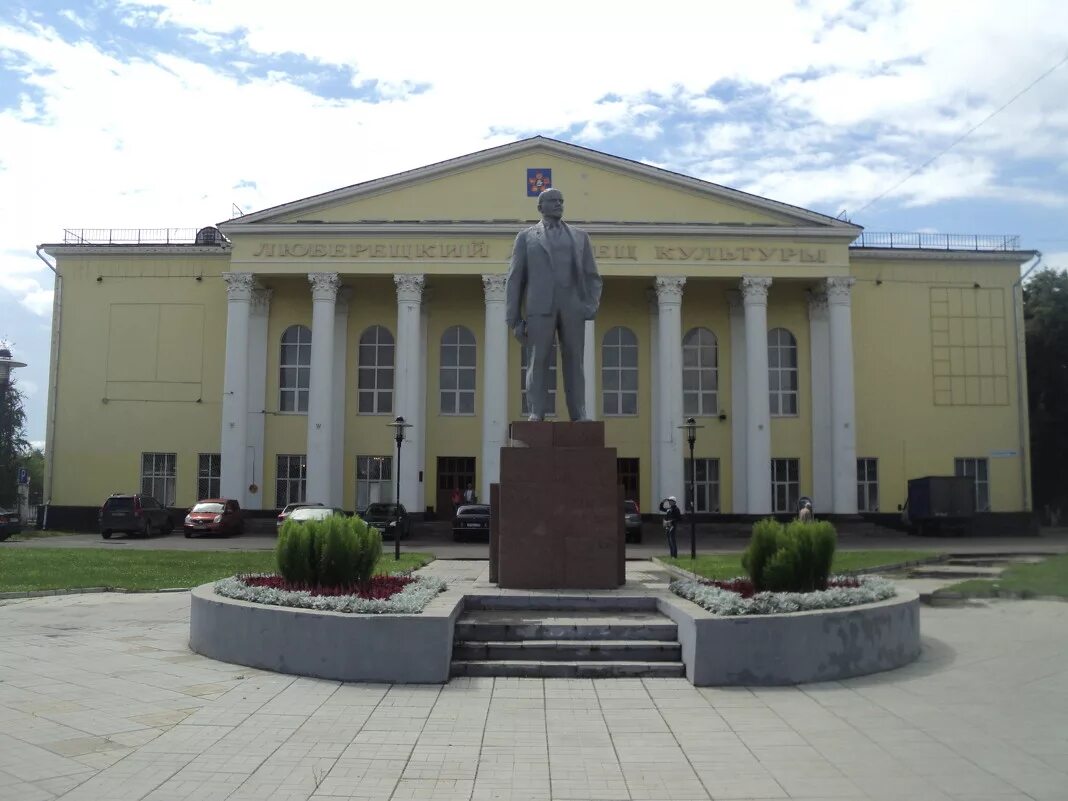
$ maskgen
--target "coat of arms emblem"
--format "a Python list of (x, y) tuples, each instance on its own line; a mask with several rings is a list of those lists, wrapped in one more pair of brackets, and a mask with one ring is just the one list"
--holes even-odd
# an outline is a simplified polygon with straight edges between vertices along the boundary
[(552, 187), (551, 169), (547, 168), (527, 168), (527, 197), (537, 197), (544, 191)]

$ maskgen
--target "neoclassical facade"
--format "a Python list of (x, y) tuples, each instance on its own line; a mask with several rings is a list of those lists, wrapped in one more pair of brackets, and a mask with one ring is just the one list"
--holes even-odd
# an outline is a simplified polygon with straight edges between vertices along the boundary
[[(302, 499), (355, 510), (396, 495), (411, 509), (447, 515), (453, 488), (471, 485), (484, 499), (499, 473), (499, 450), (525, 409), (522, 376), (527, 358), (504, 324), (504, 277), (515, 233), (537, 217), (534, 186), (550, 182), (566, 195), (565, 219), (590, 232), (605, 286), (601, 312), (586, 328), (586, 407), (605, 422), (608, 444), (617, 448), (619, 480), (647, 511), (664, 495), (686, 496), (693, 471), (698, 512), (753, 515), (790, 511), (807, 495), (822, 513), (890, 512), (903, 502), (908, 478), (956, 472), (975, 477), (977, 504), (986, 511), (1021, 512), (1029, 507), (1018, 268), (1032, 256), (1009, 240), (973, 240), (967, 248), (933, 237), (883, 241), (847, 222), (579, 147), (538, 137), (246, 215), (176, 244), (139, 232), (135, 243), (109, 232), (68, 232), (64, 243), (42, 247), (57, 260), (62, 286), (56, 302), (46, 493), (55, 508), (96, 507), (109, 492), (140, 489), (175, 507), (219, 493), (253, 509), (271, 509)], [(398, 414), (410, 424), (398, 463), (390, 421)], [(692, 463), (682, 425), (689, 416), (699, 424)], [(561, 386), (555, 409), (566, 418)]]

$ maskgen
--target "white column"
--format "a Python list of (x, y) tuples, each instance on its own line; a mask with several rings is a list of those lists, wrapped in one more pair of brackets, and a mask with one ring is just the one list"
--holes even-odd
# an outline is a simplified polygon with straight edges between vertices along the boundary
[(857, 514), (854, 374), (851, 311), (851, 288), (855, 279), (848, 277), (833, 277), (826, 280), (829, 317), (830, 342), (831, 402), (831, 433), (833, 476), (833, 508), (835, 514)]
[(682, 504), (685, 494), (682, 436), (677, 427), (683, 423), (682, 374), (681, 355), (682, 343), (681, 320), (681, 304), (685, 277), (678, 276), (662, 277), (656, 277), (655, 283), (658, 305), (658, 378), (656, 390), (661, 394), (658, 401), (660, 448), (659, 459), (660, 491), (666, 495), (675, 495)]
[(743, 276), (740, 284), (744, 305), (747, 405), (746, 450), (747, 484), (747, 514), (762, 515), (771, 513), (772, 509), (770, 464), (771, 454), (770, 417), (768, 371), (767, 304), (768, 289), (772, 282), (771, 277), (755, 276)]
[(831, 426), (831, 388), (830, 339), (827, 294), (822, 286), (808, 292), (808, 307), (810, 327), (812, 434), (812, 491), (815, 513), (828, 513), (833, 511), (833, 480)]
[(306, 451), (307, 469), (306, 499), (310, 502), (320, 502), (329, 506), (338, 505), (332, 495), (333, 483), (332, 478), (334, 437), (333, 430), (335, 303), (340, 282), (338, 273), (308, 273), (308, 280), (312, 287), (313, 306), (310, 381), (308, 411), (308, 427)]
[(238, 499), (244, 508), (255, 509), (265, 509), (264, 464), (266, 391), (268, 343), (268, 324), (272, 289), (254, 289), (252, 293), (248, 350), (248, 429), (246, 449), (246, 474), (249, 480), (249, 486), (256, 485), (256, 491), (247, 490), (245, 500)]
[(731, 430), (732, 438), (731, 461), (732, 497), (732, 514), (746, 514), (748, 509), (747, 486), (747, 440), (748, 400), (747, 395), (746, 346), (744, 308), (741, 293), (736, 290), (729, 290), (727, 294), (730, 331), (731, 395)]
[(479, 499), (488, 504), (490, 495), (490, 483), (498, 483), (500, 475), (500, 448), (507, 445), (508, 431), (508, 382), (510, 375), (508, 364), (509, 331), (505, 320), (505, 274), (483, 274), (482, 279), (485, 303), (485, 319), (482, 403), (482, 453), (480, 470)]
[(599, 418), (597, 395), (596, 327), (594, 320), (587, 320), (585, 324), (583, 365), (584, 369), (584, 398), (586, 419), (593, 421)]
[(650, 465), (650, 486), (649, 511), (655, 512), (659, 503), (665, 496), (661, 491), (660, 476), (660, 410), (659, 331), (659, 309), (656, 290), (650, 287), (647, 291), (647, 300), (649, 313), (650, 371), (651, 434)]
[(227, 322), (225, 350), (221, 437), (221, 476), (220, 489), (223, 496), (237, 499), (244, 505), (248, 485), (246, 473), (246, 450), (248, 441), (249, 335), (251, 299), (254, 285), (253, 273), (223, 273), (227, 294)]
[[(398, 274), (394, 276), (397, 293), (397, 324), (395, 390), (395, 411), (412, 426), (407, 429), (400, 459), (401, 501), (411, 512), (422, 512), (420, 505), (422, 496), (419, 484), (420, 458), (419, 439), (425, 439), (425, 406), (421, 402), (425, 373), (421, 356), (422, 332), (422, 299), (426, 276), (419, 274)], [(396, 453), (395, 447), (393, 455), (395, 461)]]
[(347, 408), (346, 404), (348, 384), (347, 374), (348, 358), (348, 335), (349, 305), (352, 294), (351, 287), (340, 287), (337, 296), (334, 318), (334, 343), (333, 368), (332, 428), (333, 444), (331, 470), (331, 495), (334, 499), (334, 505), (342, 507), (344, 498), (345, 456), (345, 422)]
[(418, 374), (419, 378), (418, 405), (416, 419), (422, 421), (422, 434), (412, 433), (418, 455), (415, 466), (417, 481), (416, 508), (424, 512), (427, 506), (426, 497), (427, 484), (424, 480), (426, 465), (427, 425), (427, 397), (426, 386), (428, 366), (428, 353), (429, 311), (426, 305), (430, 298), (426, 298), (420, 309), (419, 360)]

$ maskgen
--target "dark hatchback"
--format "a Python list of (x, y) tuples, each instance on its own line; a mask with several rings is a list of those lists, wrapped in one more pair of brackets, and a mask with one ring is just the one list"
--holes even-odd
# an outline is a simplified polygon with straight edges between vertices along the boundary
[(99, 515), (99, 526), (102, 538), (109, 539), (113, 533), (137, 534), (147, 536), (154, 533), (161, 534), (170, 534), (173, 528), (168, 511), (150, 496), (141, 494), (114, 494), (107, 499), (102, 506)]
[(401, 539), (409, 538), (411, 531), (411, 520), (403, 504), (385, 503), (371, 503), (360, 516), (366, 523), (380, 530), (384, 539), (395, 539), (395, 527), (399, 526)]
[(453, 537), (455, 541), (459, 541), (477, 536), (489, 537), (490, 515), (491, 506), (484, 504), (466, 504), (458, 507), (453, 519)]
[(0, 542), (13, 535), (21, 532), (22, 527), (18, 511), (0, 508)]

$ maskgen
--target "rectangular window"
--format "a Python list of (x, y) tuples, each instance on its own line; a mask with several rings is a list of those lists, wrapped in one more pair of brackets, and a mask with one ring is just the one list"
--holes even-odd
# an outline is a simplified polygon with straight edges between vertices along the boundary
[(972, 478), (975, 486), (975, 508), (977, 512), (990, 512), (990, 504), (988, 459), (980, 457), (960, 457), (955, 459), (955, 475)]
[(857, 512), (879, 512), (878, 476), (878, 460), (874, 458), (857, 458)]
[(141, 486), (141, 494), (148, 495), (155, 499), (164, 506), (171, 507), (175, 506), (176, 462), (176, 453), (142, 453)]
[(780, 458), (771, 460), (771, 474), (773, 513), (792, 513), (797, 511), (800, 493), (799, 488), (799, 458)]
[(282, 508), (291, 503), (300, 503), (306, 501), (306, 455), (278, 455), (277, 460), (276, 487), (276, 508)]
[(392, 456), (357, 456), (356, 465), (356, 509), (360, 511), (365, 510), (370, 503), (393, 502)]
[[(697, 512), (719, 513), (720, 509), (720, 483), (719, 458), (698, 458), (692, 461), (687, 457), (684, 461), (684, 480), (686, 488), (686, 511), (693, 509)], [(696, 506), (693, 505), (693, 499), (691, 495), (691, 486), (692, 482), (696, 492)], [(695, 479), (691, 472), (696, 467), (696, 474)]]
[(221, 494), (221, 454), (198, 454), (197, 499), (212, 498), (218, 498)]

